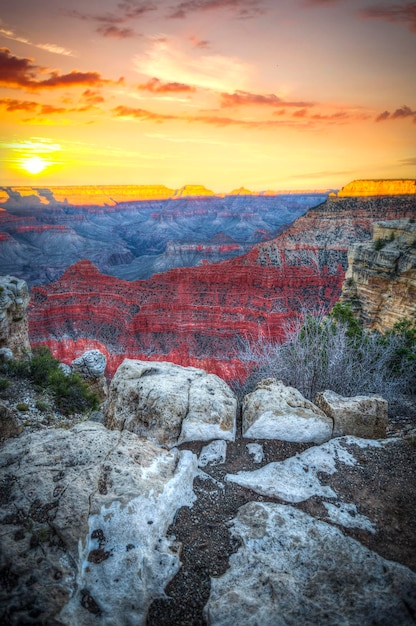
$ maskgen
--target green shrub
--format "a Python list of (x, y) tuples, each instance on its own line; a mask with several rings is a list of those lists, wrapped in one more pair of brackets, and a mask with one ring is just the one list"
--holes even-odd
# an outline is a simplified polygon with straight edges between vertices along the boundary
[(30, 407), (29, 406), (27, 403), (18, 403), (16, 406), (16, 407), (19, 411), (24, 412), (28, 411)]
[(380, 251), (383, 247), (384, 248), (387, 242), (385, 239), (376, 239), (374, 243), (374, 248), (376, 251)]
[(0, 392), (7, 390), (10, 385), (10, 384), (9, 380), (2, 378), (0, 380)]
[(98, 408), (99, 404), (97, 396), (89, 390), (87, 385), (78, 374), (74, 373), (67, 375), (61, 370), (59, 361), (54, 358), (47, 347), (42, 346), (34, 350), (31, 358), (18, 362), (11, 363), (10, 371), (13, 375), (28, 378), (37, 390), (49, 389), (53, 395), (55, 406), (63, 413), (67, 415), (76, 412), (83, 412), (87, 410), (94, 410)]
[(41, 400), (37, 400), (35, 403), (35, 408), (40, 411), (43, 412), (47, 411), (48, 409), (48, 405), (45, 401)]

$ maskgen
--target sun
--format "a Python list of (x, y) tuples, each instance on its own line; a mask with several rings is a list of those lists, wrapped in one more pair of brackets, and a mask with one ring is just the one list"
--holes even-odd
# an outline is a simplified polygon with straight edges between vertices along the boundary
[(37, 156), (33, 156), (22, 160), (22, 166), (25, 170), (31, 174), (35, 175), (40, 173), (47, 167), (48, 163), (41, 157)]

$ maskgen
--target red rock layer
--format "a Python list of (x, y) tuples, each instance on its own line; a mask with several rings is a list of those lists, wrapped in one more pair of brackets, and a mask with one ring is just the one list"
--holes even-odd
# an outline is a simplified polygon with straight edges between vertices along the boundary
[(206, 264), (201, 267), (174, 269), (145, 281), (126, 282), (101, 274), (90, 261), (81, 261), (70, 267), (58, 281), (33, 289), (30, 313), (30, 334), (32, 343), (46, 343), (61, 359), (69, 361), (91, 347), (97, 347), (107, 354), (109, 361), (108, 375), (112, 375), (124, 357), (174, 361), (179, 364), (200, 366), (228, 380), (244, 374), (246, 366), (238, 361), (239, 337), (246, 337), (254, 341), (260, 336), (279, 340), (283, 337), (285, 324), (302, 311), (303, 307), (332, 306), (339, 298), (347, 264), (347, 250), (351, 243), (371, 239), (371, 225), (375, 220), (415, 216), (416, 208), (410, 196), (380, 199), (334, 198), (309, 211), (274, 241), (260, 244), (245, 255), (219, 264)]

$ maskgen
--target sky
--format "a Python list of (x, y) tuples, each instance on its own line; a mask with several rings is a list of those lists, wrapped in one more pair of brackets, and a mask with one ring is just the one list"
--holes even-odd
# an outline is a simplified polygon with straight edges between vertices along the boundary
[(338, 188), (357, 178), (416, 178), (416, 2), (373, 0), (70, 0), (3, 0), (0, 10), (0, 185), (17, 185), (162, 184), (175, 190), (186, 184), (200, 184), (220, 194), (243, 186), (253, 191)]

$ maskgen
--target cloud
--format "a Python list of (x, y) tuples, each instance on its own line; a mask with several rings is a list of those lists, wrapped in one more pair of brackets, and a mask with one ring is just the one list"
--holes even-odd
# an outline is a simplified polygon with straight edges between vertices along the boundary
[(130, 27), (123, 27), (119, 26), (128, 22), (139, 18), (148, 12), (156, 10), (156, 6), (152, 4), (139, 2), (139, 4), (133, 0), (127, 0), (117, 3), (117, 13), (92, 14), (90, 13), (84, 13), (77, 10), (65, 11), (65, 15), (85, 21), (99, 24), (96, 28), (96, 32), (104, 37), (118, 39), (122, 39), (143, 36)]
[(400, 158), (399, 163), (402, 163), (404, 165), (415, 165), (416, 167), (416, 157), (408, 157), (410, 158), (401, 159)]
[(136, 37), (141, 36), (132, 29), (127, 27), (121, 28), (113, 24), (103, 24), (96, 29), (96, 32), (107, 38), (119, 39), (123, 39)]
[(252, 67), (238, 58), (214, 54), (195, 54), (194, 50), (190, 51), (182, 48), (184, 44), (183, 40), (169, 41), (159, 39), (154, 41), (148, 51), (135, 57), (134, 61), (137, 72), (152, 77), (157, 76), (161, 81), (170, 82), (173, 75), (178, 83), (221, 91), (228, 90), (229, 86), (237, 84), (244, 85), (252, 71)]
[(374, 6), (370, 6), (359, 11), (359, 16), (366, 18), (378, 18), (390, 22), (401, 22), (407, 24), (409, 28), (412, 32), (416, 32), (416, 2), (408, 2), (406, 3), (393, 4), (387, 5), (379, 4)]
[(286, 101), (279, 97), (273, 94), (264, 95), (258, 94), (253, 94), (245, 91), (237, 90), (233, 94), (225, 93), (221, 93), (221, 107), (233, 107), (249, 105), (283, 106), (294, 107), (309, 107), (314, 106), (314, 103), (301, 101)]
[(5, 29), (0, 27), (0, 35), (12, 40), (42, 49), (52, 53), (67, 56), (73, 56), (72, 51), (61, 46), (55, 44), (49, 43), (41, 43), (37, 44), (33, 42), (26, 38), (18, 36), (13, 30)]
[(388, 120), (394, 120), (401, 119), (412, 118), (414, 123), (416, 123), (416, 110), (412, 110), (409, 106), (405, 105), (397, 109), (392, 113), (386, 110), (378, 115), (375, 119), (376, 122), (380, 122)]
[(180, 121), (188, 123), (199, 123), (221, 127), (232, 126), (238, 126), (248, 128), (263, 128), (287, 126), (292, 127), (294, 126), (299, 127), (299, 123), (288, 120), (281, 121), (273, 120), (267, 120), (263, 121), (240, 119), (212, 114), (213, 115), (172, 115), (156, 113), (145, 109), (128, 107), (120, 105), (112, 109), (113, 116), (121, 118), (138, 119), (141, 121), (151, 122)]
[(39, 104), (35, 102), (31, 101), (24, 101), (13, 99), (8, 98), (0, 99), (0, 105), (8, 112), (22, 111), (29, 112), (33, 112), (37, 110), (39, 106)]
[(183, 83), (175, 82), (170, 82), (164, 83), (157, 78), (154, 77), (145, 83), (138, 85), (138, 89), (143, 90), (149, 91), (153, 93), (191, 92), (195, 92), (195, 87)]
[(167, 17), (175, 19), (184, 19), (191, 13), (202, 11), (229, 9), (240, 19), (248, 19), (257, 17), (266, 13), (266, 9), (262, 5), (263, 3), (259, 0), (185, 0), (176, 5), (171, 7), (171, 12)]
[(89, 104), (94, 105), (106, 102), (104, 98), (99, 92), (88, 89), (87, 90), (83, 92), (81, 98)]
[(338, 3), (343, 0), (303, 0), (302, 4), (305, 6), (309, 6), (313, 7), (318, 6), (326, 6), (338, 4)]
[[(21, 88), (31, 91), (35, 91), (43, 89), (50, 89), (83, 85), (90, 86), (99, 86), (115, 82), (103, 78), (100, 73), (95, 71), (85, 72), (74, 70), (66, 74), (61, 74), (56, 70), (47, 69), (34, 64), (32, 58), (19, 58), (12, 55), (9, 49), (5, 48), (0, 48), (0, 86), (15, 88)], [(44, 74), (49, 72), (49, 78), (38, 80), (38, 74)]]
[(153, 112), (147, 110), (129, 107), (120, 105), (112, 109), (114, 117), (127, 118), (133, 118), (138, 119), (144, 121), (149, 121), (162, 122), (168, 120), (178, 119), (177, 117), (172, 115), (160, 114)]
[(192, 44), (194, 48), (196, 48), (205, 49), (210, 47), (210, 41), (208, 40), (201, 40), (195, 36), (190, 36), (188, 39)]

